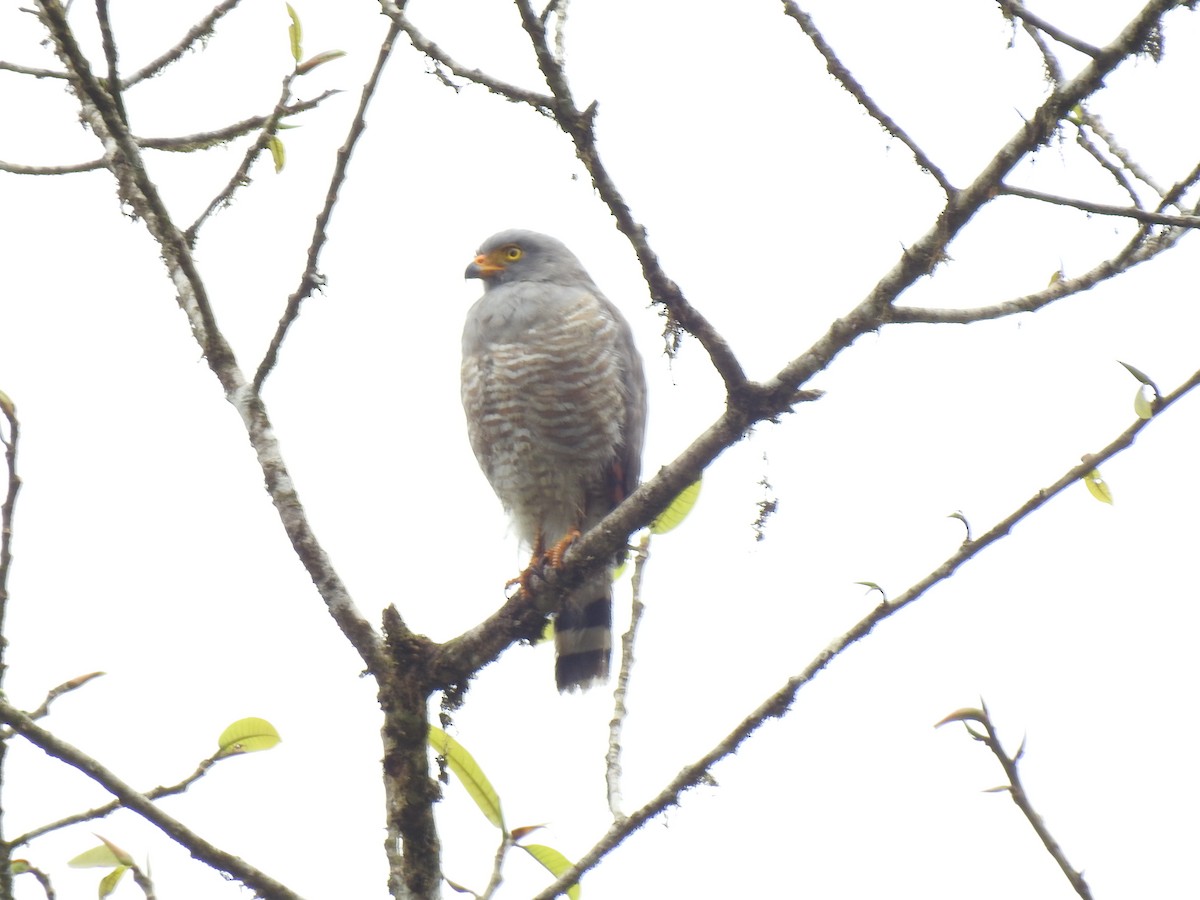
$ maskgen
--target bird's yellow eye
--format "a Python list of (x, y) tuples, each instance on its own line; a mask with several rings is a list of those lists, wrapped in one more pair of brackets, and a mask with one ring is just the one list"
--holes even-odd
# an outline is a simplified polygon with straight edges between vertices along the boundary
[(514, 262), (520, 259), (523, 254), (521, 248), (515, 245), (510, 245), (504, 249), (504, 258), (510, 262)]

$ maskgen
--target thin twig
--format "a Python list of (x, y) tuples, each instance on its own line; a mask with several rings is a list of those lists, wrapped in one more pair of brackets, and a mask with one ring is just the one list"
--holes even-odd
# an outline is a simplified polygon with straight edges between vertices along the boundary
[(503, 882), (503, 865), (509, 850), (513, 845), (511, 836), (506, 830), (501, 836), (501, 840), (493, 858), (493, 866), (489, 881), (482, 894), (478, 895), (478, 900), (490, 900)]
[[(1109, 172), (1130, 197), (1135, 206), (1142, 207), (1140, 196), (1119, 167), (1115, 165), (1096, 147), (1083, 130), (1081, 125), (1099, 122), (1099, 118), (1089, 113), (1083, 104), (1079, 104), (1068, 119), (1077, 127), (1076, 139), (1082, 148)], [(1062, 87), (1065, 80), (1061, 64), (1043, 36), (1043, 31), (1032, 22), (1021, 19), (1022, 28), (1038, 48), (1043, 58), (1048, 77), (1056, 90)], [(1099, 129), (1093, 128), (1108, 145), (1110, 151), (1138, 178), (1144, 173), (1124, 152), (1117, 152), (1120, 148), (1100, 124)], [(1150, 179), (1142, 179), (1161, 195), (1160, 191)]]
[[(42, 702), (37, 708), (27, 713), (31, 719), (36, 720), (43, 718), (48, 714), (50, 704), (60, 696), (80, 688), (96, 678), (105, 675), (106, 673), (98, 671), (73, 678), (51, 689)], [(11, 733), (6, 730), (0, 730), (0, 741), (8, 738)]]
[(241, 859), (211, 844), (156, 806), (144, 795), (135, 790), (91, 757), (37, 725), (32, 719), (0, 698), (0, 720), (47, 754), (77, 769), (117, 798), (122, 806), (147, 820), (198, 858), (215, 869), (224, 872), (270, 900), (300, 900), (299, 895)]
[(1085, 456), (1084, 461), (1068, 470), (1053, 484), (1036, 492), (1024, 503), (978, 538), (965, 542), (940, 565), (892, 601), (884, 601), (826, 647), (799, 673), (791, 678), (698, 760), (685, 766), (657, 796), (628, 817), (616, 822), (577, 863), (533, 900), (551, 900), (562, 893), (635, 831), (666, 810), (677, 805), (685, 791), (708, 781), (711, 768), (719, 761), (731, 755), (768, 720), (780, 717), (788, 711), (798, 691), (852, 645), (863, 639), (885, 620), (923, 596), (935, 585), (947, 579), (986, 548), (1007, 535), (1018, 524), (1100, 465), (1131, 446), (1140, 432), (1161, 415), (1163, 411), (1200, 384), (1199, 370), (1154, 406), (1154, 419), (1139, 419), (1100, 451)]
[(40, 79), (44, 78), (67, 79), (68, 77), (67, 72), (26, 66), (19, 64), (4, 61), (0, 61), (0, 71), (10, 71), (19, 74), (28, 75)]
[(1048, 78), (1054, 88), (1060, 87), (1065, 80), (1061, 64), (1057, 57), (1051, 49), (1042, 32), (1037, 27), (1026, 21), (1022, 20), (1022, 28), (1035, 44), (1042, 55)]
[(375, 65), (362, 90), (359, 104), (345, 140), (337, 152), (335, 164), (322, 209), (317, 215), (304, 269), (298, 287), (289, 297), (282, 317), (254, 376), (253, 386), (256, 392), (260, 392), (267, 376), (276, 364), (281, 346), (291, 326), (298, 317), (302, 303), (324, 282), (318, 271), (320, 254), (327, 239), (327, 229), (342, 185), (347, 175), (349, 161), (356, 145), (366, 128), (366, 110), (377, 89), (378, 83), (401, 26), (393, 19), (379, 49)]
[[(272, 120), (273, 114), (266, 116), (253, 116), (215, 130), (188, 135), (169, 137), (139, 137), (135, 139), (140, 148), (171, 152), (189, 152), (222, 144), (243, 136), (268, 125)], [(329, 89), (309, 100), (298, 100), (285, 106), (283, 113), (279, 120), (285, 119), (313, 109), (327, 99), (340, 93), (339, 89)]]
[[(6, 394), (0, 391), (0, 414), (6, 426), (0, 428), (0, 442), (3, 446), (6, 472), (4, 498), (0, 506), (0, 689), (7, 672), (7, 662), (5, 658), (8, 642), (3, 637), (9, 597), (7, 585), (12, 563), (12, 546), (14, 514), (21, 483), (17, 468), (17, 457), (20, 434), (20, 428), (13, 400)], [(0, 896), (12, 897), (12, 844), (0, 843)], [(0, 739), (0, 772), (4, 771), (5, 758), (8, 750), (8, 742)]]
[(811, 17), (799, 8), (793, 0), (783, 0), (784, 13), (795, 21), (825, 61), (827, 70), (858, 103), (890, 134), (907, 147), (920, 167), (933, 177), (948, 197), (953, 197), (957, 190), (944, 173), (910, 136), (876, 103), (840, 60), (817, 28)]
[(118, 73), (118, 53), (115, 41), (112, 33), (107, 0), (95, 0), (97, 19), (102, 41), (102, 47), (107, 66), (107, 76), (104, 86), (111, 97), (115, 108), (122, 121), (128, 125), (128, 120), (124, 105), (121, 85)]
[[(0, 391), (0, 414), (6, 425), (0, 432), (0, 445), (4, 447), (5, 469), (6, 474), (4, 499), (0, 506), (0, 634), (2, 634), (9, 596), (7, 587), (12, 561), (13, 524), (17, 499), (22, 484), (17, 472), (17, 461), (20, 432), (20, 425), (12, 400)], [(0, 684), (7, 669), (2, 655), (7, 642), (0, 641)]]
[[(118, 799), (106, 804), (73, 814), (35, 828), (11, 840), (9, 846), (16, 847), (26, 844), (43, 835), (76, 824), (101, 819), (122, 808), (122, 804)], [(210, 768), (220, 759), (229, 758), (216, 754), (200, 762), (194, 772), (174, 785), (157, 787), (143, 793), (147, 800), (154, 801), (163, 797), (181, 794), (207, 773)]]
[[(1038, 292), (986, 306), (961, 309), (949, 309), (893, 306), (889, 321), (895, 323), (915, 323), (965, 324), (1004, 317), (1024, 312), (1034, 312), (1057, 300), (1089, 289), (1102, 282), (1154, 258), (1174, 246), (1196, 224), (1187, 222), (1200, 217), (1200, 202), (1187, 215), (1170, 219), (1181, 219), (1187, 226), (1168, 226), (1155, 235), (1151, 234), (1152, 223), (1145, 222), (1140, 225), (1133, 236), (1119, 252), (1095, 265), (1091, 270), (1077, 277), (1060, 279)], [(1200, 162), (1187, 176), (1168, 190), (1159, 205), (1159, 209), (1178, 205), (1179, 198), (1200, 179)], [(1009, 192), (1008, 187), (1002, 187), (1000, 192)]]
[(49, 877), (46, 873), (31, 864), (27, 861), (24, 861), (24, 874), (32, 875), (39, 883), (43, 890), (46, 900), (56, 900), (56, 895)]
[(648, 242), (645, 227), (637, 221), (600, 158), (595, 135), (596, 102), (582, 112), (577, 108), (564, 72), (549, 43), (545, 27), (529, 0), (517, 0), (517, 6), (543, 74), (555, 98), (553, 114), (560, 127), (573, 141), (577, 156), (586, 168), (598, 193), (616, 220), (618, 228), (634, 248), (653, 301), (662, 305), (667, 314), (667, 352), (672, 355), (678, 348), (682, 329), (693, 335), (705, 349), (731, 397), (737, 396), (748, 384), (745, 372), (728, 342), (697, 309), (690, 304), (677, 284), (667, 276)]
[(128, 865), (132, 876), (137, 886), (141, 889), (146, 900), (157, 900), (153, 883), (149, 875), (145, 872), (134, 862), (131, 859)]
[(1158, 185), (1153, 177), (1133, 159), (1129, 152), (1117, 141), (1115, 136), (1108, 130), (1100, 116), (1090, 110), (1082, 108), (1081, 121), (1089, 127), (1105, 144), (1109, 153), (1120, 161), (1125, 168), (1141, 181), (1150, 187), (1160, 196), (1164, 193), (1163, 188)]
[(124, 80), (122, 87), (126, 89), (149, 77), (157, 74), (179, 58), (197, 42), (202, 42), (211, 35), (218, 20), (237, 6), (240, 0), (223, 0), (207, 15), (189, 30), (182, 39), (161, 55)]
[(1193, 215), (1171, 215), (1143, 210), (1139, 208), (1098, 203), (1086, 200), (1071, 198), (1004, 184), (999, 189), (998, 193), (1058, 205), (1070, 207), (1098, 215), (1126, 218), (1151, 225), (1162, 225), (1187, 229), (1200, 227), (1200, 217)]
[(620, 808), (621, 798), (620, 780), (622, 773), (621, 759), (623, 726), (627, 715), (626, 699), (630, 675), (634, 660), (633, 653), (637, 634), (644, 608), (641, 598), (642, 577), (649, 554), (651, 536), (648, 532), (640, 539), (634, 559), (634, 566), (631, 581), (632, 596), (630, 625), (622, 637), (621, 662), (614, 692), (614, 710), (609, 725), (609, 738), (606, 756), (606, 791), (609, 808), (615, 821), (619, 821), (625, 817)]
[(105, 167), (106, 161), (102, 158), (90, 162), (48, 166), (31, 166), (22, 164), (0, 161), (0, 171), (21, 175), (57, 175), (72, 174), (100, 169)]
[[(1025, 751), (1024, 740), (1015, 754), (1011, 757), (1004, 751), (986, 705), (981, 703), (981, 708), (959, 710), (937, 723), (937, 727), (953, 721), (961, 721), (971, 737), (987, 746), (1000, 763), (1008, 780), (1007, 786), (992, 790), (1007, 792), (1024, 815), (1050, 855), (1055, 860), (1077, 894), (1084, 900), (1092, 900), (1091, 891), (1082, 873), (1071, 866), (1062, 849), (1032, 805), (1020, 779), (1018, 764)], [(974, 730), (970, 725), (973, 720), (984, 726), (985, 734)]]
[(529, 105), (542, 114), (550, 116), (554, 105), (554, 97), (527, 90), (492, 77), (477, 69), (471, 69), (456, 61), (438, 45), (425, 37), (408, 18), (405, 13), (393, 4), (384, 2), (383, 10), (409, 39), (414, 48), (429, 58), (435, 66), (435, 71), (444, 83), (452, 87), (458, 87), (446, 77), (443, 70), (467, 82), (478, 84), (489, 91), (510, 101)]
[(1028, 10), (1016, 0), (997, 0), (1006, 16), (1016, 16), (1029, 25), (1034, 27), (1048, 35), (1056, 41), (1077, 51), (1093, 58), (1098, 57), (1103, 51), (1099, 48), (1085, 42), (1065, 32)]
[[(133, 137), (134, 141), (139, 148), (168, 152), (191, 152), (223, 144), (263, 127), (270, 121), (271, 116), (254, 116), (213, 131), (173, 137)], [(54, 175), (71, 174), (104, 168), (107, 163), (103, 157), (89, 162), (51, 166), (34, 166), (0, 161), (0, 171), (21, 175)], [(337, 90), (326, 90), (312, 99), (296, 101), (286, 107), (285, 118), (316, 108), (321, 102), (341, 92)]]
[(1121, 188), (1130, 198), (1135, 207), (1142, 208), (1141, 198), (1121, 166), (1109, 159), (1089, 138), (1086, 132), (1077, 125), (1076, 130), (1076, 143), (1104, 169), (1108, 172)]
[(283, 78), (280, 96), (275, 108), (265, 121), (257, 139), (246, 151), (237, 169), (226, 185), (209, 203), (205, 209), (185, 231), (183, 236), (189, 248), (194, 247), (199, 229), (209, 217), (219, 209), (228, 206), (237, 190), (250, 183), (249, 171), (259, 156), (268, 146), (277, 129), (279, 122), (287, 115), (288, 101), (291, 95), (291, 86), (298, 73), (294, 70)]
[(551, 0), (541, 14), (541, 20), (544, 26), (549, 21), (549, 17), (553, 14), (555, 18), (554, 31), (554, 52), (560, 66), (566, 66), (565, 32), (570, 0)]

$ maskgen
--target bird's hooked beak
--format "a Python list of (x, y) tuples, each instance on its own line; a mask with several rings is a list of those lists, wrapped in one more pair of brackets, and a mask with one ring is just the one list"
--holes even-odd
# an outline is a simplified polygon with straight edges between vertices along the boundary
[(464, 278), (477, 278), (487, 280), (497, 275), (505, 270), (506, 265), (498, 250), (491, 253), (477, 255), (465, 271)]

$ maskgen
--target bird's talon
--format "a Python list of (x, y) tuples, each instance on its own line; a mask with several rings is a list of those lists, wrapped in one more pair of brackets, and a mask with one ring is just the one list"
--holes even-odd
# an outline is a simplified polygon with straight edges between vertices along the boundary
[(545, 558), (546, 563), (552, 568), (557, 569), (562, 567), (567, 551), (581, 536), (581, 532), (577, 528), (573, 528), (553, 547), (546, 553)]

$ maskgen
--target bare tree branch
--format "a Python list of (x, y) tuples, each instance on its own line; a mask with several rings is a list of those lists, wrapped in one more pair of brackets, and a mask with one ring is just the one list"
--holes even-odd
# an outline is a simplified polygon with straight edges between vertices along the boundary
[[(723, 451), (741, 439), (754, 423), (774, 419), (792, 409), (802, 385), (856, 339), (890, 322), (931, 320), (918, 317), (929, 312), (892, 307), (895, 298), (942, 260), (947, 244), (994, 195), (997, 187), (1023, 156), (1050, 138), (1068, 109), (1102, 86), (1104, 76), (1140, 44), (1173, 2), (1169, 0), (1152, 0), (1107, 48), (1074, 79), (1050, 95), (1030, 121), (1002, 147), (968, 187), (954, 194), (931, 230), (909, 249), (853, 311), (833, 322), (824, 336), (765, 383), (743, 380), (732, 392), (725, 412), (678, 457), (641, 486), (601, 522), (575, 542), (562, 569), (549, 572), (533, 599), (520, 591), (485, 621), (434, 650), (430, 671), (431, 682), (438, 687), (458, 685), (518, 639), (534, 639), (540, 632), (545, 610), (555, 609), (563, 593), (617, 552), (635, 530), (648, 524)], [(575, 109), (544, 40), (536, 14), (526, 0), (517, 0), (526, 30), (531, 35), (547, 80), (559, 101), (555, 116), (576, 142), (577, 150), (622, 229), (638, 248), (645, 243), (644, 231), (632, 218), (600, 162), (588, 128), (579, 129), (570, 112)], [(711, 354), (723, 375), (742, 367), (709, 324), (701, 319), (706, 349), (714, 336), (723, 350)], [(664, 277), (647, 245), (652, 266), (643, 266), (647, 277)], [(1048, 290), (1057, 292), (1046, 303), (1068, 292), (1062, 281)], [(1163, 244), (1178, 240), (1178, 232), (1159, 236)]]
[(910, 248), (858, 306), (845, 317), (836, 321), (825, 335), (809, 351), (793, 360), (764, 387), (768, 393), (790, 394), (858, 337), (877, 327), (883, 321), (915, 321), (888, 308), (900, 294), (921, 277), (929, 273), (945, 258), (947, 245), (992, 197), (1009, 173), (1024, 156), (1050, 139), (1069, 110), (1102, 87), (1105, 77), (1131, 53), (1136, 52), (1164, 14), (1176, 5), (1172, 0), (1151, 0), (1107, 47), (1071, 80), (1052, 92), (1035, 113), (966, 187), (949, 200), (931, 229)]
[[(1036, 492), (1024, 503), (978, 538), (966, 541), (942, 563), (892, 601), (885, 600), (829, 645), (802, 670), (762, 703), (724, 738), (697, 761), (688, 765), (654, 798), (628, 817), (617, 821), (586, 855), (533, 900), (549, 900), (561, 894), (641, 826), (664, 811), (678, 804), (683, 793), (707, 780), (714, 765), (734, 752), (767, 721), (785, 715), (800, 689), (852, 645), (867, 636), (881, 623), (920, 598), (932, 587), (948, 578), (987, 547), (1009, 534), (1016, 525), (1099, 466), (1133, 444), (1137, 436), (1153, 419), (1139, 419), (1099, 452), (1086, 455), (1080, 464), (1071, 468), (1051, 485)], [(1171, 393), (1161, 398), (1154, 408), (1155, 419), (1165, 410), (1200, 384), (1199, 369)]]
[(138, 147), (95, 79), (69, 27), (60, 0), (39, 0), (43, 21), (54, 40), (58, 54), (69, 71), (86, 120), (105, 148), (106, 164), (117, 178), (121, 196), (141, 217), (160, 246), (168, 274), (177, 291), (179, 304), (188, 317), (194, 336), (229, 400), (242, 418), (264, 474), (266, 485), (299, 559), (313, 579), (333, 618), (372, 672), (388, 666), (378, 634), (357, 609), (310, 526), (286, 466), (265, 407), (237, 365), (234, 354), (217, 327), (209, 299), (185, 238), (176, 228), (142, 162)]
[[(114, 171), (123, 201), (143, 220), (158, 244), (196, 339), (230, 401), (242, 417), (284, 527), (332, 615), (378, 681), (382, 706), (389, 884), (393, 897), (422, 897), (436, 892), (440, 879), (438, 838), (431, 811), (439, 791), (428, 775), (426, 704), (431, 689), (461, 686), (517, 638), (538, 633), (546, 613), (565, 591), (608, 560), (634, 530), (652, 519), (718, 455), (741, 439), (755, 423), (779, 418), (807, 396), (799, 388), (860, 336), (886, 325), (942, 312), (896, 308), (896, 298), (945, 259), (947, 246), (977, 212), (1004, 189), (1004, 179), (1026, 155), (1052, 138), (1072, 109), (1097, 90), (1114, 67), (1141, 46), (1176, 0), (1151, 1), (1113, 44), (1089, 54), (1092, 60), (1072, 81), (1059, 83), (1038, 111), (967, 187), (957, 190), (851, 77), (804, 13), (788, 0), (784, 11), (798, 21), (843, 86), (929, 170), (948, 195), (939, 220), (847, 316), (832, 323), (824, 336), (765, 383), (750, 382), (732, 348), (663, 272), (647, 238), (600, 160), (595, 133), (597, 104), (578, 109), (567, 78), (561, 28), (564, 5), (553, 2), (538, 13), (529, 0), (515, 0), (551, 95), (526, 92), (458, 65), (407, 23), (401, 4), (381, 3), (392, 23), (338, 159), (314, 232), (303, 274), (252, 382), (248, 382), (220, 331), (189, 248), (201, 223), (246, 181), (252, 163), (286, 113), (294, 71), (285, 81), (280, 101), (228, 187), (185, 234), (177, 230), (142, 163), (140, 142), (130, 134), (120, 107), (115, 43), (106, 41), (110, 91), (94, 77), (69, 28), (60, 0), (37, 0), (81, 105), (84, 118), (106, 149), (102, 164)], [(573, 546), (563, 569), (549, 572), (533, 591), (516, 595), (483, 624), (441, 646), (411, 632), (394, 608), (386, 611), (382, 638), (359, 613), (312, 532), (284, 464), (259, 392), (304, 301), (321, 282), (318, 266), (331, 214), (353, 149), (365, 126), (365, 111), (394, 40), (402, 29), (448, 84), (446, 71), (556, 118), (636, 253), (653, 298), (665, 307), (673, 341), (685, 329), (701, 342), (726, 385), (727, 410), (682, 454)], [(732, 751), (769, 718), (784, 714), (798, 690), (845, 648), (977, 554), (1079, 477), (1078, 466), (978, 540), (968, 540), (957, 554), (894, 602), (884, 602), (750, 715), (707, 755), (687, 768), (657, 798), (629, 819), (621, 817), (610, 778), (610, 800), (616, 822), (597, 847), (551, 890), (560, 890), (651, 817), (679, 802), (682, 792), (707, 778), (710, 767)], [(1141, 223), (1134, 240), (1108, 264), (1107, 278), (1173, 245), (1196, 216), (1162, 214), (1196, 178), (1169, 190), (1153, 220), (1117, 206), (1099, 214), (1121, 215)], [(28, 717), (0, 703), (0, 719), (33, 741), (44, 733)], [(618, 684), (616, 737), (610, 739), (610, 774), (618, 772), (624, 681)], [(1037, 297), (1042, 305), (1083, 288), (1078, 279)], [(1023, 6), (1000, 0), (1009, 14), (1024, 15)], [(134, 794), (120, 802), (144, 803), (156, 811), (146, 796)], [(1031, 199), (1077, 205), (1066, 199), (1043, 195)], [(1182, 394), (1182, 388), (1156, 406), (1159, 412)], [(1108, 456), (1100, 454), (1084, 463), (1086, 472)], [(547, 29), (551, 12), (559, 15), (553, 35)], [(98, 14), (107, 17), (107, 0), (97, 0)], [(177, 58), (196, 38), (175, 47)]]

